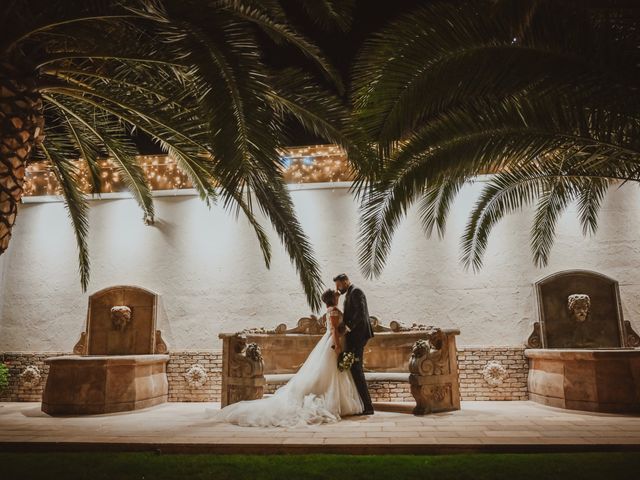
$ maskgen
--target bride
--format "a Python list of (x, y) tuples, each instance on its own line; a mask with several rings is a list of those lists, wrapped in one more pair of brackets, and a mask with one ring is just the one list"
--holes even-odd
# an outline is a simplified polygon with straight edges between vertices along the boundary
[(260, 399), (235, 403), (227, 406), (220, 410), (207, 410), (216, 421), (232, 423), (243, 426), (281, 427), (338, 422), (342, 416), (359, 414), (363, 412), (363, 403), (358, 393), (350, 371), (339, 371), (337, 365), (338, 357), (345, 347), (344, 326), (342, 322), (342, 313), (337, 307), (339, 293), (328, 289), (322, 296), (322, 300), (327, 306), (326, 320), (327, 330), (307, 358), (305, 362), (288, 383), (276, 391), (274, 395)]

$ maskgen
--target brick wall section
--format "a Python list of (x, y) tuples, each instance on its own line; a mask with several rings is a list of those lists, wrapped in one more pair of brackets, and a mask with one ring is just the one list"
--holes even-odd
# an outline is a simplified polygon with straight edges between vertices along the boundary
[[(458, 352), (461, 396), (462, 400), (528, 400), (527, 376), (528, 372), (528, 361), (524, 355), (524, 347), (461, 347)], [(490, 386), (483, 377), (483, 369), (488, 362), (493, 360), (499, 362), (506, 368), (508, 375), (500, 386)]]
[[(460, 376), (460, 387), (462, 400), (528, 400), (527, 382), (528, 363), (524, 355), (524, 347), (459, 347), (458, 360)], [(171, 352), (167, 370), (169, 385), (169, 402), (211, 402), (220, 400), (221, 388), (222, 353), (219, 349), (205, 351), (181, 351)], [(4, 361), (8, 364), (10, 371), (9, 388), (0, 395), (0, 401), (40, 401), (48, 370), (44, 363), (44, 358), (62, 354), (57, 352), (37, 353), (4, 353)], [(384, 382), (370, 382), (369, 387), (373, 402), (394, 402), (413, 401), (408, 383)], [(507, 369), (508, 375), (501, 385), (494, 387), (485, 382), (482, 371), (486, 364), (492, 360), (498, 361)], [(193, 364), (202, 365), (208, 374), (207, 382), (200, 388), (191, 388), (184, 375)], [(42, 380), (37, 387), (27, 389), (21, 385), (19, 375), (28, 365), (35, 365), (41, 372)], [(273, 393), (277, 386), (268, 384), (264, 393)]]
[(411, 394), (409, 383), (381, 382), (368, 382), (369, 392), (373, 402), (414, 402), (413, 396)]
[[(170, 352), (170, 360), (167, 367), (167, 373), (169, 385), (169, 402), (209, 402), (220, 401), (221, 393), (222, 352), (211, 350), (209, 351), (192, 351)], [(199, 388), (194, 388), (190, 387), (185, 377), (186, 373), (193, 364), (201, 365), (206, 370), (208, 378), (205, 384)]]
[[(10, 352), (8, 353), (0, 354), (0, 361), (6, 364), (9, 369), (9, 385), (7, 389), (0, 393), (0, 401), (23, 402), (37, 402), (41, 401), (43, 389), (45, 385), (49, 367), (44, 363), (44, 359), (53, 356), (63, 355), (66, 353), (56, 352), (37, 353), (25, 352)], [(31, 388), (26, 388), (21, 381), (20, 375), (28, 365), (37, 367), (40, 372), (41, 380), (39, 384)]]
[[(524, 347), (461, 347), (458, 351), (458, 362), (460, 378), (460, 387), (461, 399), (470, 401), (477, 400), (528, 400), (527, 376), (528, 372), (528, 362), (524, 354)], [(373, 402), (413, 402), (409, 384), (405, 383), (383, 382), (370, 382), (368, 386)], [(484, 378), (482, 371), (488, 362), (493, 360), (499, 362), (505, 367), (508, 375), (502, 384), (497, 386), (489, 385)], [(273, 393), (278, 385), (267, 385), (265, 393)]]

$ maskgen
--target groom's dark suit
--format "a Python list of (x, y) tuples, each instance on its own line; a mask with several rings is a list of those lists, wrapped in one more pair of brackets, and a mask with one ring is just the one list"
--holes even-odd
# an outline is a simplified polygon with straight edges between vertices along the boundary
[(373, 409), (364, 374), (363, 367), (363, 358), (364, 348), (368, 340), (374, 336), (370, 321), (366, 298), (363, 291), (353, 285), (350, 285), (346, 293), (344, 305), (343, 321), (350, 330), (346, 335), (346, 350), (353, 352), (359, 361), (355, 362), (351, 368), (351, 373), (360, 396), (363, 402), (365, 411), (372, 411)]

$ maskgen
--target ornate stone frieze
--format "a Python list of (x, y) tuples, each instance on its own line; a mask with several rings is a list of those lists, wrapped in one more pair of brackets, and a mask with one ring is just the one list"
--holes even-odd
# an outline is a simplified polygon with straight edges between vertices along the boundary
[(508, 371), (499, 361), (493, 360), (488, 362), (485, 366), (482, 371), (483, 378), (490, 386), (495, 387), (502, 385), (508, 376)]
[(392, 328), (382, 325), (381, 321), (376, 317), (374, 316), (370, 316), (370, 322), (374, 333), (386, 332), (390, 332)]
[(287, 329), (286, 324), (279, 324), (276, 328), (270, 329), (263, 327), (247, 328), (237, 333), (242, 334), (278, 334), (285, 333), (286, 329)]
[(417, 331), (428, 331), (435, 330), (435, 327), (422, 324), (414, 323), (411, 325), (407, 325), (401, 322), (397, 321), (390, 321), (390, 331), (396, 332)]
[[(255, 328), (248, 328), (237, 333), (244, 334), (287, 334), (291, 333), (304, 334), (324, 334), (326, 331), (326, 324), (324, 316), (318, 317), (311, 315), (308, 317), (304, 317), (299, 319), (296, 326), (290, 329), (283, 323), (274, 328), (259, 327)], [(378, 317), (370, 316), (370, 321), (374, 332), (415, 332), (430, 331), (435, 327), (423, 324), (415, 323), (410, 325), (397, 321), (391, 321), (389, 326), (385, 326)]]
[(187, 371), (184, 375), (185, 379), (190, 387), (196, 389), (202, 388), (206, 384), (208, 377), (206, 370), (202, 365), (198, 364), (193, 364)]
[(317, 317), (313, 314), (308, 317), (304, 317), (299, 319), (296, 326), (290, 329), (288, 329), (286, 324), (283, 323), (272, 329), (268, 329), (263, 327), (245, 329), (239, 334), (288, 334), (292, 333), (305, 334), (324, 334), (326, 331), (326, 325), (324, 321), (324, 317)]

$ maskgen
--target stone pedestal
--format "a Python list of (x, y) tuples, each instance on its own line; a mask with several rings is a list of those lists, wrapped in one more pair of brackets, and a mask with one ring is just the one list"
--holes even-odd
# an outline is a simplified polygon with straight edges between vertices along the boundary
[(264, 375), (264, 365), (259, 345), (253, 343), (247, 344), (246, 336), (241, 334), (220, 334), (219, 336), (223, 341), (222, 380), (221, 407), (244, 400), (250, 400), (262, 398), (266, 381)]
[(52, 357), (44, 360), (50, 367), (42, 402), (42, 412), (53, 415), (101, 414), (133, 410), (150, 407), (167, 401), (168, 387), (166, 372), (166, 365), (169, 360), (169, 355), (80, 356), (72, 356)]
[(409, 364), (411, 392), (416, 402), (413, 413), (417, 415), (460, 409), (460, 395), (456, 345), (455, 340), (455, 332), (446, 333), (439, 329), (429, 332), (426, 339), (417, 341), (414, 345), (412, 354)]
[(530, 399), (539, 403), (555, 407), (599, 412), (622, 413), (640, 413), (640, 349), (585, 350), (549, 349), (527, 349), (524, 354), (529, 359), (530, 365), (528, 383)]

